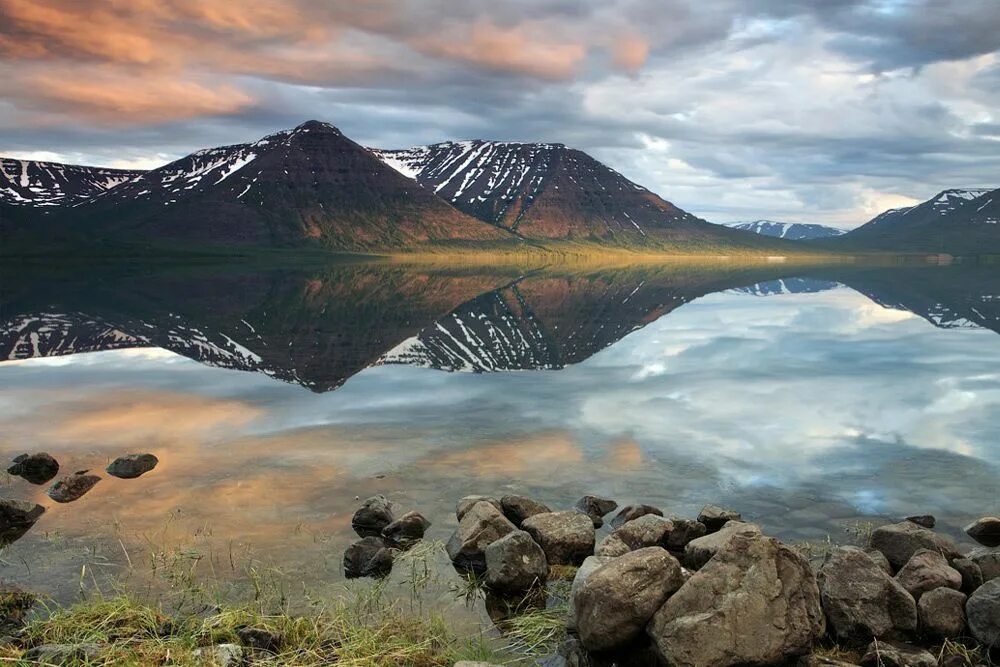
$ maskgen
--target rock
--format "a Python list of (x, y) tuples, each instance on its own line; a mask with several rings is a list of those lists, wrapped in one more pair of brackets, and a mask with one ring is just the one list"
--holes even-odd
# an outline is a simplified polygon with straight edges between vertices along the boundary
[(673, 524), (673, 528), (667, 538), (666, 543), (666, 547), (672, 551), (682, 551), (687, 544), (693, 540), (707, 535), (707, 527), (699, 521), (687, 519), (677, 519), (672, 519)]
[(58, 474), (59, 464), (52, 456), (44, 452), (32, 454), (22, 454), (12, 459), (12, 465), (8, 467), (7, 472), (12, 475), (18, 476), (35, 485), (45, 484), (51, 480)]
[(735, 535), (750, 536), (757, 536), (761, 535), (760, 527), (755, 524), (732, 521), (725, 525), (722, 529), (691, 541), (685, 547), (683, 561), (688, 568), (696, 570), (703, 566), (722, 548), (726, 546)]
[(276, 653), (280, 650), (283, 643), (283, 637), (280, 633), (262, 628), (258, 628), (246, 626), (235, 629), (236, 633), (239, 638), (242, 645), (250, 649), (265, 651), (272, 653)]
[(526, 531), (515, 530), (489, 544), (485, 549), (485, 582), (492, 589), (506, 593), (522, 592), (536, 585), (543, 585), (546, 581), (548, 573), (548, 563), (544, 552)]
[(983, 577), (982, 572), (978, 564), (967, 558), (956, 558), (951, 561), (952, 568), (959, 572), (962, 577), (962, 586), (960, 590), (968, 595), (975, 591), (977, 588), (983, 584)]
[(465, 511), (456, 530), (446, 545), (446, 550), (455, 567), (461, 571), (481, 575), (486, 571), (485, 550), (488, 545), (517, 529), (501, 512), (499, 508), (488, 501), (479, 501)]
[(470, 495), (459, 500), (456, 506), (456, 518), (460, 521), (468, 511), (477, 503), (483, 501), (487, 502), (492, 505), (498, 510), (502, 512), (502, 507), (499, 500), (492, 497), (481, 495)]
[(659, 509), (649, 505), (639, 504), (624, 506), (615, 517), (611, 521), (611, 528), (617, 528), (627, 522), (648, 514), (663, 516), (663, 512)]
[(598, 555), (587, 557), (578, 568), (571, 586), (568, 605), (568, 612), (567, 627), (571, 630), (576, 631), (576, 616), (574, 599), (578, 592), (583, 586), (591, 574), (603, 565), (614, 560), (614, 557)]
[(680, 563), (662, 547), (646, 547), (631, 552), (601, 566), (587, 577), (574, 596), (575, 624), (584, 647), (592, 651), (603, 651), (625, 644), (638, 637), (653, 615), (683, 583)]
[(647, 547), (664, 545), (668, 536), (673, 529), (673, 522), (658, 515), (648, 514), (627, 522), (614, 530), (609, 537), (615, 537), (629, 547), (629, 551)]
[(195, 658), (199, 659), (204, 658), (208, 660), (217, 667), (235, 667), (244, 663), (245, 657), (245, 651), (241, 646), (234, 644), (227, 643), (214, 646), (197, 649), (193, 652)]
[(431, 526), (431, 522), (418, 512), (412, 511), (406, 513), (383, 528), (382, 535), (385, 539), (397, 544), (409, 544), (423, 538), (427, 529)]
[(99, 476), (87, 474), (89, 471), (81, 471), (72, 475), (64, 477), (51, 486), (47, 493), (50, 498), (55, 501), (61, 503), (69, 503), (77, 500), (90, 491), (101, 479)]
[(380, 578), (386, 576), (391, 572), (394, 557), (389, 545), (383, 538), (374, 536), (367, 536), (353, 543), (344, 552), (343, 561), (345, 577), (349, 578), (370, 577)]
[(573, 510), (538, 514), (525, 520), (521, 526), (543, 549), (549, 564), (569, 564), (578, 565), (587, 557), (594, 554), (595, 534), (593, 524), (589, 517)]
[(870, 546), (881, 552), (886, 556), (893, 568), (897, 571), (904, 566), (917, 550), (924, 549), (939, 552), (947, 558), (960, 556), (957, 548), (951, 540), (917, 524), (907, 521), (886, 525), (875, 529), (871, 536)]
[(962, 584), (961, 574), (950, 566), (947, 559), (938, 552), (925, 549), (921, 549), (916, 552), (899, 571), (895, 578), (918, 602), (922, 595), (928, 591), (943, 587), (959, 590)]
[(595, 555), (610, 558), (622, 556), (632, 550), (630, 546), (624, 542), (621, 538), (613, 534), (611, 534), (604, 537), (597, 545), (595, 549)]
[(987, 581), (969, 597), (966, 603), (966, 613), (968, 625), (973, 636), (981, 643), (988, 646), (995, 646), (1000, 645), (1000, 578)]
[(45, 513), (45, 508), (37, 504), (25, 501), (3, 498), (0, 502), (0, 546), (13, 542), (22, 537), (38, 520)]
[(454, 663), (453, 667), (502, 667), (502, 665), (498, 665), (494, 663), (491, 663), (479, 661), (459, 661)]
[(938, 638), (953, 638), (963, 635), (966, 623), (965, 606), (967, 596), (961, 592), (948, 588), (937, 588), (922, 595), (918, 603), (918, 616), (920, 624), (924, 631)]
[(500, 499), (501, 509), (503, 513), (516, 527), (520, 527), (523, 521), (528, 518), (537, 514), (550, 513), (552, 510), (543, 504), (525, 496), (513, 495), (505, 495)]
[(892, 633), (914, 631), (917, 626), (917, 611), (914, 599), (897, 581), (890, 576), (866, 553), (859, 548), (842, 547), (832, 551), (819, 571), (817, 579), (830, 634), (838, 641), (848, 644), (863, 644), (874, 638), (882, 638)]
[(742, 521), (741, 513), (714, 505), (707, 505), (702, 508), (696, 520), (705, 526), (708, 534), (719, 531), (728, 521)]
[(981, 544), (987, 547), (996, 547), (1000, 546), (1000, 518), (996, 517), (982, 517), (965, 527), (966, 534)]
[(0, 633), (7, 634), (18, 632), (25, 624), (25, 617), (35, 604), (37, 600), (36, 596), (14, 585), (6, 584), (0, 584)]
[(905, 520), (918, 525), (932, 530), (936, 524), (936, 520), (934, 516), (930, 515), (913, 515), (905, 518)]
[(883, 553), (875, 549), (868, 548), (863, 550), (871, 559), (875, 561), (878, 566), (891, 577), (895, 575), (895, 571), (889, 561)]
[(984, 548), (979, 548), (970, 552), (967, 557), (975, 563), (979, 567), (984, 582), (1000, 577), (1000, 550), (995, 550)]
[(158, 463), (157, 457), (148, 453), (142, 454), (129, 454), (118, 458), (114, 461), (106, 468), (106, 472), (112, 476), (124, 479), (134, 479), (154, 469)]
[(613, 500), (591, 495), (585, 495), (575, 503), (574, 509), (589, 516), (592, 520), (595, 528), (599, 528), (603, 526), (603, 517), (618, 508), (617, 503)]
[(356, 511), (352, 518), (352, 527), (360, 537), (379, 536), (386, 527), (393, 522), (394, 518), (392, 504), (384, 495), (376, 495), (365, 500), (361, 508)]
[(897, 642), (874, 640), (868, 647), (861, 661), (861, 667), (937, 667), (937, 661), (932, 654), (920, 648)]
[(813, 655), (804, 656), (796, 663), (795, 667), (859, 667), (855, 664), (841, 661), (823, 656)]
[(84, 644), (43, 644), (29, 649), (23, 655), (21, 659), (33, 664), (46, 665), (75, 665), (83, 663), (87, 664), (98, 661), (102, 648), (100, 645), (95, 643), (86, 643)]
[(774, 539), (757, 536), (736, 535), (730, 538), (729, 544), (668, 599), (654, 616), (646, 629), (661, 657), (668, 665), (702, 665), (716, 667), (751, 664), (755, 665), (772, 664), (811, 652), (814, 644), (824, 633), (825, 623), (818, 588), (806, 558)]

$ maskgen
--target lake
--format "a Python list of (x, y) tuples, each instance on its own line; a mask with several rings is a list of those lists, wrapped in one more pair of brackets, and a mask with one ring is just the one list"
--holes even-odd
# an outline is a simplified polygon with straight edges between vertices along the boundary
[[(46, 505), (43, 519), (2, 553), (0, 577), (69, 602), (83, 589), (109, 590), (124, 583), (151, 585), (150, 570), (178, 568), (233, 581), (246, 563), (273, 568), (290, 589), (322, 590), (343, 585), (341, 553), (356, 538), (349, 523), (362, 498), (385, 493), (403, 510), (418, 509), (433, 522), (427, 539), (446, 540), (455, 526), (454, 503), (464, 495), (522, 493), (561, 509), (588, 493), (657, 505), (669, 515), (694, 516), (706, 502), (731, 506), (787, 542), (845, 541), (866, 525), (919, 513), (935, 514), (941, 531), (960, 539), (964, 523), (1000, 511), (1000, 275), (994, 265), (678, 263), (619, 267), (562, 264), (548, 267), (406, 266), (396, 263), (348, 262), (290, 267), (240, 264), (124, 265), (52, 270), (37, 264), (5, 267), (0, 276), (0, 442), (7, 457), (47, 450), (67, 473), (88, 469), (104, 478), (78, 501), (58, 505), (46, 497), (46, 486), (5, 475), (1, 494)], [(102, 469), (120, 454), (155, 453), (159, 466), (139, 479), (115, 479)]]

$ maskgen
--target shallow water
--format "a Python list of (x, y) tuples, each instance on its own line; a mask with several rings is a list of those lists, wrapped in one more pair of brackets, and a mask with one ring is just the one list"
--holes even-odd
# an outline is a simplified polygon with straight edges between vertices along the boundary
[[(248, 563), (278, 567), (284, 580), (318, 590), (342, 584), (341, 552), (355, 538), (349, 521), (361, 498), (384, 492), (403, 510), (418, 509), (434, 522), (428, 539), (446, 540), (455, 525), (453, 505), (464, 494), (526, 493), (554, 507), (568, 507), (585, 492), (655, 504), (670, 514), (693, 516), (706, 502), (725, 504), (787, 541), (846, 541), (859, 523), (930, 512), (953, 537), (971, 519), (1000, 509), (1000, 271), (990, 266), (672, 266), (653, 268), (443, 269), (355, 264), (293, 269), (226, 266), (132, 268), (53, 274), (30, 268), (4, 276), (0, 322), (0, 378), (0, 443), (6, 455), (48, 450), (67, 473), (89, 468), (104, 478), (80, 500), (62, 505), (49, 501), (42, 487), (8, 476), (0, 494), (40, 502), (48, 511), (32, 530), (3, 553), (0, 576), (68, 602), (83, 588), (142, 581), (150, 563), (178, 565), (226, 580)], [(161, 460), (155, 470), (135, 480), (114, 479), (102, 471), (115, 456), (150, 451)]]

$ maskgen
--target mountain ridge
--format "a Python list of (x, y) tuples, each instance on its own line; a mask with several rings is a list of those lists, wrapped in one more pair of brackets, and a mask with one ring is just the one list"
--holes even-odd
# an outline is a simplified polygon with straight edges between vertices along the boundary
[(766, 236), (791, 240), (804, 240), (833, 237), (843, 235), (846, 230), (814, 223), (796, 223), (782, 222), (764, 219), (754, 221), (726, 223), (730, 227)]

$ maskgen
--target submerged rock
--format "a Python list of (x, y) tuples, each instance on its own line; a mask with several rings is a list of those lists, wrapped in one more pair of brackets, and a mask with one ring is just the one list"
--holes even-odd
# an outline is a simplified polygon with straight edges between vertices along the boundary
[(723, 548), (736, 536), (752, 537), (761, 535), (760, 527), (755, 524), (736, 521), (730, 521), (722, 529), (693, 540), (686, 545), (684, 552), (684, 563), (686, 567), (696, 570), (705, 565), (719, 550)]
[(550, 565), (560, 564), (579, 565), (587, 557), (594, 554), (595, 538), (595, 530), (589, 517), (573, 510), (534, 515), (523, 522), (522, 527), (542, 548)]
[(861, 661), (861, 667), (937, 667), (937, 659), (930, 653), (920, 648), (899, 642), (874, 640), (868, 647)]
[(380, 536), (383, 530), (394, 520), (392, 504), (384, 495), (376, 495), (365, 500), (361, 508), (356, 511), (352, 518), (352, 527), (360, 537)]
[(488, 501), (479, 501), (465, 511), (458, 526), (446, 546), (446, 550), (457, 570), (482, 575), (486, 570), (485, 550), (491, 543), (518, 529), (501, 513), (498, 508)]
[(896, 580), (917, 600), (926, 592), (943, 587), (959, 590), (962, 585), (962, 575), (950, 566), (946, 558), (936, 551), (921, 549), (916, 552), (899, 571), (896, 576)]
[(964, 634), (966, 623), (965, 605), (967, 597), (964, 593), (948, 588), (938, 588), (925, 593), (920, 599), (918, 605), (918, 615), (921, 628), (930, 635), (940, 638), (955, 638)]
[(615, 517), (611, 521), (611, 527), (615, 529), (630, 521), (649, 514), (663, 517), (663, 512), (658, 508), (649, 505), (641, 504), (636, 504), (623, 507)]
[(386, 526), (382, 531), (382, 536), (392, 542), (403, 545), (408, 545), (423, 538), (427, 529), (431, 526), (431, 522), (418, 512), (412, 511), (406, 513)]
[(61, 503), (69, 503), (77, 500), (90, 491), (101, 479), (99, 476), (88, 474), (86, 470), (62, 478), (50, 487), (47, 493), (50, 498), (55, 501)]
[(154, 469), (158, 463), (157, 457), (152, 454), (146, 453), (144, 454), (129, 454), (118, 458), (106, 467), (106, 472), (110, 475), (118, 478), (127, 479), (134, 479)]
[(728, 545), (672, 595), (655, 615), (646, 629), (662, 659), (669, 665), (703, 665), (717, 667), (750, 664), (757, 665), (774, 664), (811, 652), (814, 644), (824, 633), (825, 623), (818, 587), (808, 563), (803, 556), (773, 539), (756, 536), (734, 535)]
[(883, 553), (895, 570), (901, 569), (918, 550), (923, 549), (937, 552), (948, 558), (961, 556), (957, 548), (951, 540), (917, 524), (907, 521), (886, 525), (875, 529), (871, 535), (870, 546)]
[(589, 516), (593, 522), (595, 528), (599, 528), (603, 526), (603, 517), (618, 508), (617, 503), (613, 500), (591, 495), (585, 495), (575, 503), (574, 509)]
[(842, 547), (832, 551), (819, 571), (817, 578), (823, 607), (826, 614), (830, 634), (839, 641), (851, 644), (863, 644), (874, 638), (881, 638), (899, 631), (906, 632), (915, 630), (917, 626), (917, 611), (914, 599), (899, 583), (891, 577), (864, 551), (851, 547)]
[(728, 521), (742, 521), (741, 513), (714, 505), (706, 505), (701, 510), (697, 518), (698, 521), (705, 526), (708, 534), (716, 532), (723, 528)]
[(6, 469), (9, 474), (20, 477), (33, 484), (38, 485), (44, 484), (50, 481), (58, 474), (59, 464), (52, 456), (44, 452), (32, 454), (22, 454), (12, 459), (12, 465)]
[(38, 520), (45, 513), (45, 508), (40, 505), (25, 501), (4, 498), (0, 500), (0, 545), (9, 544), (21, 538)]
[(1000, 578), (985, 583), (969, 597), (966, 603), (966, 613), (969, 627), (972, 634), (977, 640), (988, 646), (1000, 646)]
[(485, 549), (485, 583), (493, 589), (505, 593), (517, 593), (545, 583), (548, 575), (548, 563), (544, 552), (526, 531), (515, 530), (489, 544)]
[(345, 577), (349, 578), (370, 577), (380, 578), (388, 575), (392, 569), (394, 556), (389, 544), (383, 538), (375, 536), (367, 536), (353, 543), (344, 551), (343, 562)]
[(550, 508), (543, 504), (525, 496), (515, 495), (505, 495), (500, 499), (501, 509), (503, 513), (516, 527), (520, 527), (524, 520), (534, 515), (551, 512)]
[(964, 530), (970, 537), (986, 547), (996, 547), (1000, 546), (1000, 517), (983, 517), (966, 526)]

